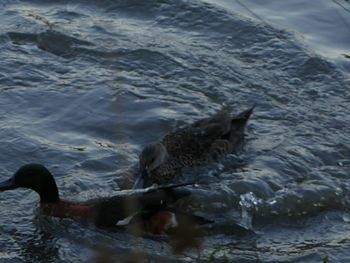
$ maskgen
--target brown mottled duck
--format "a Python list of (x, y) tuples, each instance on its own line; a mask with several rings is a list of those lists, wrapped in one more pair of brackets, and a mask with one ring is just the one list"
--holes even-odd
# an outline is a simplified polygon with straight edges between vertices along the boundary
[(226, 155), (235, 152), (243, 140), (245, 127), (249, 118), (252, 113), (255, 106), (249, 109), (233, 116), (229, 108), (225, 107), (215, 114), (207, 118), (201, 119), (193, 123), (176, 129), (166, 134), (160, 142), (147, 145), (140, 154), (139, 161), (139, 172), (140, 174), (133, 187), (134, 189), (146, 187), (155, 183), (160, 184), (167, 183), (177, 175), (181, 174), (181, 168), (205, 165), (213, 161), (218, 161)]

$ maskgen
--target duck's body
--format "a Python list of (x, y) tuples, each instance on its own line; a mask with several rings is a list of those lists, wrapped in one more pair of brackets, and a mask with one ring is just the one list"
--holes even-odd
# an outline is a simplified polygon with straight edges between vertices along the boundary
[(134, 188), (139, 188), (146, 187), (154, 183), (168, 183), (176, 174), (181, 174), (181, 170), (186, 167), (201, 166), (213, 161), (217, 161), (226, 155), (235, 151), (241, 143), (244, 136), (244, 130), (247, 122), (254, 108), (254, 107), (233, 116), (228, 108), (224, 108), (214, 115), (177, 129), (169, 133), (158, 143), (149, 145), (145, 147), (140, 156), (140, 171), (142, 175), (135, 183)]
[(41, 210), (47, 215), (60, 218), (70, 218), (82, 222), (91, 223), (100, 228), (116, 232), (122, 231), (137, 232), (141, 234), (149, 234), (160, 235), (165, 234), (168, 229), (178, 226), (176, 213), (165, 205), (160, 205), (152, 206), (139, 207), (139, 204), (135, 203), (131, 204), (132, 206), (128, 207), (128, 202), (122, 197), (116, 197), (99, 202), (94, 202), (96, 201), (84, 203), (76, 203), (64, 200), (60, 200), (56, 203), (41, 203)]
[(60, 199), (58, 202), (52, 203), (45, 203), (45, 202), (40, 204), (42, 211), (47, 215), (56, 217), (61, 218), (69, 218), (81, 221), (92, 222), (94, 219), (95, 215), (93, 207), (86, 205)]
[[(189, 190), (177, 188), (183, 185), (176, 185), (132, 191), (121, 191), (118, 195), (111, 197), (91, 200), (79, 203), (61, 199), (54, 179), (50, 172), (44, 166), (37, 164), (30, 164), (22, 167), (16, 172), (12, 178), (0, 184), (0, 191), (11, 190), (20, 187), (28, 188), (37, 192), (40, 197), (40, 206), (43, 212), (47, 215), (62, 218), (69, 218), (85, 222), (92, 223), (98, 227), (113, 231), (121, 231), (126, 230), (135, 232), (135, 228), (138, 234), (163, 234), (169, 229), (177, 226), (176, 211), (171, 209), (168, 205), (173, 203), (177, 200), (190, 194)], [(188, 215), (195, 220), (200, 219), (199, 217)], [(202, 223), (209, 222), (203, 219)]]

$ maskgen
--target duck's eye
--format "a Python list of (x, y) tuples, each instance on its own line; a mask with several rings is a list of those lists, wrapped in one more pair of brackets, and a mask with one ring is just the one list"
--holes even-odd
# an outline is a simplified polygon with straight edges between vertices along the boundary
[(155, 158), (152, 158), (151, 160), (152, 164), (155, 160)]

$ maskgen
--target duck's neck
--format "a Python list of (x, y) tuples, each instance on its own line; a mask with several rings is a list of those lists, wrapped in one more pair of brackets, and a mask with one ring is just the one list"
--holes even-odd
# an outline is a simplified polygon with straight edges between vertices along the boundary
[(40, 202), (43, 203), (55, 203), (59, 202), (59, 194), (58, 189), (56, 185), (56, 184), (52, 185), (51, 186), (51, 187), (44, 188), (40, 191), (38, 191), (38, 193), (40, 197)]
[(46, 215), (52, 216), (60, 218), (68, 218), (81, 220), (85, 221), (89, 221), (94, 218), (94, 215), (92, 207), (87, 205), (75, 203), (68, 201), (63, 200), (59, 200), (58, 202), (53, 203), (49, 203), (41, 202), (41, 207)]

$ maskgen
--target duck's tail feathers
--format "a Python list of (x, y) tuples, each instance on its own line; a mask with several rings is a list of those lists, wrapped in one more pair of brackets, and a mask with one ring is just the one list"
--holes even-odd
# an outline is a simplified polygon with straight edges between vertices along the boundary
[(256, 105), (255, 103), (252, 107), (240, 113), (231, 120), (233, 121), (241, 119), (248, 120), (251, 115), (252, 114), (254, 109), (256, 106)]
[(244, 129), (255, 107), (255, 103), (251, 108), (240, 113), (231, 119), (231, 132), (237, 133), (238, 132), (243, 132)]

